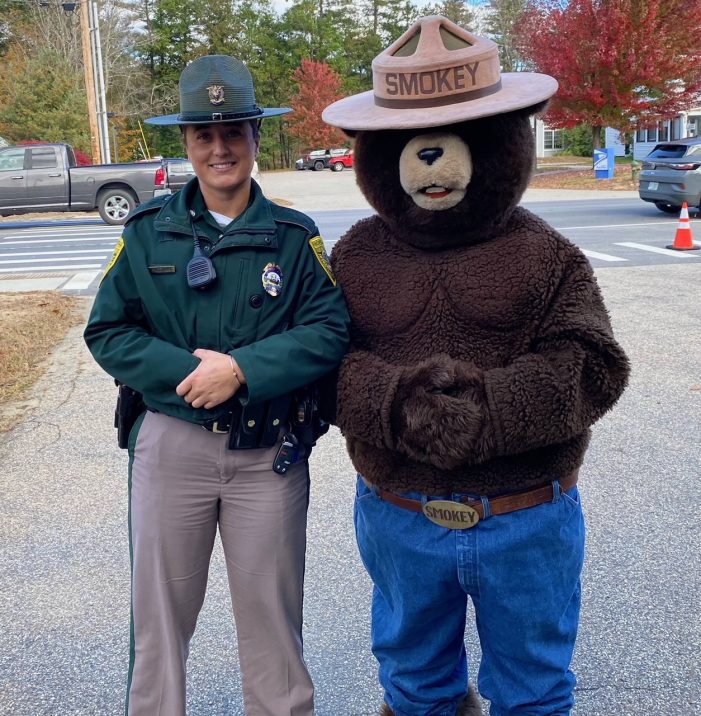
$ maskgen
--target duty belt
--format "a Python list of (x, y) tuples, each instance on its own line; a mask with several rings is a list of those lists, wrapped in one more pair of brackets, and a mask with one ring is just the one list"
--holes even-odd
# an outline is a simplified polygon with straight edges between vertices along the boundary
[(379, 487), (362, 478), (366, 485), (381, 499), (398, 507), (415, 512), (423, 513), (432, 522), (453, 529), (469, 529), (487, 516), (499, 515), (553, 501), (556, 497), (556, 491), (565, 492), (577, 484), (578, 471), (576, 470), (564, 478), (533, 489), (511, 493), (495, 497), (479, 497), (463, 496), (456, 500), (431, 499), (423, 500), (407, 498)]
[(241, 406), (237, 401), (233, 401), (229, 410), (216, 418), (202, 423), (204, 429), (217, 433), (229, 433), (228, 449), (244, 449), (273, 446), (277, 443), (283, 429), (290, 431), (301, 446), (311, 448), (319, 437), (328, 431), (328, 423), (321, 419), (317, 397), (317, 387), (312, 385), (301, 388), (291, 394), (286, 394), (265, 402)]
[(291, 394), (285, 394), (269, 401), (241, 406), (238, 402), (234, 402), (230, 410), (214, 419), (203, 422), (202, 428), (215, 433), (229, 433), (229, 449), (247, 449), (272, 446), (277, 442), (281, 429), (285, 427), (288, 421), (292, 399)]

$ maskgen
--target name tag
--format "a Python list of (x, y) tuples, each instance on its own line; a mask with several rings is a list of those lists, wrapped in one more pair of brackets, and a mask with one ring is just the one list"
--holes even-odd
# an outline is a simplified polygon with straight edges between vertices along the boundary
[(147, 267), (151, 274), (174, 274), (176, 271), (176, 267), (173, 265), (152, 265)]
[(464, 504), (446, 500), (433, 500), (426, 502), (423, 506), (423, 512), (429, 520), (440, 526), (451, 529), (468, 529), (474, 527), (479, 521), (479, 513), (473, 508)]

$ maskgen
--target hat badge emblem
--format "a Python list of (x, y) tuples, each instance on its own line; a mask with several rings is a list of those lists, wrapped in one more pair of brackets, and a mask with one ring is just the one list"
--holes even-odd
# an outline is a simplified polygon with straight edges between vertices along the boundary
[(224, 89), (223, 85), (212, 85), (207, 87), (209, 98), (210, 103), (213, 105), (219, 105), (225, 102)]

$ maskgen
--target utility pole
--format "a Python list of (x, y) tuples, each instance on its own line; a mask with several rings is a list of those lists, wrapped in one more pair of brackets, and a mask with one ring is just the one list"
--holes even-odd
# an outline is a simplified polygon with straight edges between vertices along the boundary
[(90, 15), (89, 0), (80, 0), (80, 25), (85, 84), (88, 106), (88, 114), (90, 131), (92, 160), (94, 164), (102, 164), (97, 118), (97, 108), (95, 87), (93, 57), (91, 45), (90, 26)]
[(92, 51), (94, 83), (94, 91), (96, 102), (96, 109), (101, 158), (103, 163), (111, 163), (111, 155), (109, 141), (109, 132), (106, 102), (106, 92), (103, 68), (101, 39), (100, 35), (98, 6), (96, 0), (87, 0), (90, 22), (90, 35)]
[[(79, 0), (80, 16), (79, 14), (85, 85), (87, 98), (92, 160), (94, 164), (111, 163), (106, 102), (106, 92), (103, 69), (101, 41), (99, 27), (99, 14), (96, 0)], [(77, 4), (72, 0), (67, 0), (61, 4), (65, 12), (72, 12)]]

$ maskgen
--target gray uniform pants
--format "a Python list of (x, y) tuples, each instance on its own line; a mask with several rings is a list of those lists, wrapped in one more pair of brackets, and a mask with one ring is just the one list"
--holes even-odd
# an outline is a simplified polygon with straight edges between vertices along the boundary
[(209, 562), (218, 525), (222, 541), (236, 626), (246, 716), (311, 716), (313, 712), (313, 687), (302, 654), (302, 607), (306, 522), (309, 488), (307, 462), (296, 464), (283, 478), (270, 469), (277, 447), (234, 451), (226, 449), (227, 435), (208, 432), (200, 427), (159, 413), (146, 413), (134, 445), (130, 473), (130, 534), (132, 553), (132, 637), (127, 704), (127, 716), (185, 716), (185, 672), (190, 642), (205, 595)]

